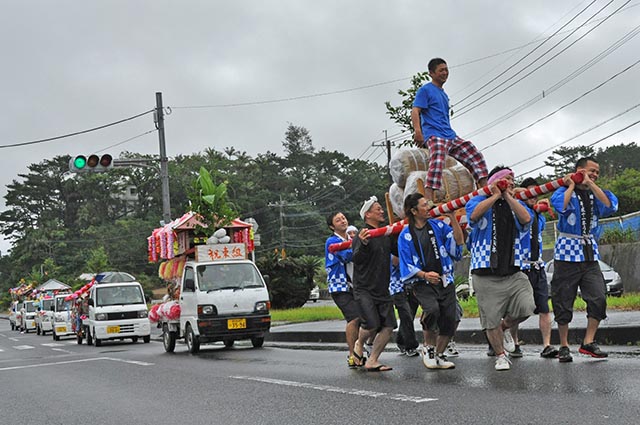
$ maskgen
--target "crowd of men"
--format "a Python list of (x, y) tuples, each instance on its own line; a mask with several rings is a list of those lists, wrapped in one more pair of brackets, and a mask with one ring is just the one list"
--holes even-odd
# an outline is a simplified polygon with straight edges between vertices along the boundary
[[(359, 230), (351, 229), (344, 213), (336, 211), (328, 216), (327, 225), (333, 233), (326, 241), (325, 256), (329, 292), (347, 322), (345, 331), (348, 350), (347, 366), (373, 372), (393, 370), (379, 359), (397, 327), (396, 343), (401, 352), (409, 356), (421, 354), (424, 366), (430, 369), (453, 369), (455, 365), (450, 358), (459, 355), (452, 340), (463, 313), (455, 293), (453, 263), (460, 260), (465, 242), (471, 256), (470, 269), (479, 310), (480, 322), (489, 343), (489, 355), (495, 356), (495, 370), (510, 370), (511, 357), (522, 357), (518, 341), (518, 324), (537, 313), (543, 345), (540, 357), (572, 362), (568, 331), (578, 287), (587, 306), (588, 325), (578, 352), (596, 358), (605, 358), (608, 354), (600, 349), (595, 338), (600, 321), (606, 318), (606, 286), (598, 265), (599, 255), (595, 234), (599, 219), (617, 212), (618, 201), (614, 194), (597, 186), (599, 167), (594, 157), (582, 158), (575, 164), (575, 174), (582, 175), (576, 184), (571, 174), (564, 178), (564, 185), (554, 192), (550, 201), (559, 217), (557, 226), (559, 233), (554, 250), (555, 271), (551, 283), (551, 301), (560, 339), (559, 350), (551, 344), (551, 315), (548, 303), (549, 295), (542, 257), (542, 235), (545, 225), (545, 216), (535, 210), (536, 196), (523, 201), (517, 199), (516, 192), (537, 186), (538, 182), (528, 177), (516, 188), (514, 173), (509, 167), (498, 166), (488, 172), (484, 158), (471, 142), (460, 138), (451, 128), (449, 118), (449, 100), (442, 87), (449, 75), (445, 60), (434, 58), (428, 64), (431, 81), (417, 91), (412, 111), (414, 139), (418, 146), (428, 148), (430, 159), (424, 193), (405, 194), (403, 209), (408, 224), (398, 236), (372, 237), (371, 231), (386, 224), (385, 211), (375, 196), (365, 201), (360, 211), (364, 226)], [(447, 214), (447, 221), (431, 218), (430, 211), (435, 205), (434, 192), (440, 188), (445, 154), (463, 163), (476, 180), (478, 187), (488, 186), (490, 194), (472, 197), (465, 206), (468, 227), (463, 231), (454, 214)], [(413, 323), (418, 306), (421, 306), (422, 346), (417, 340)], [(350, 249), (331, 252), (330, 245), (352, 240)], [(395, 309), (401, 322), (398, 326)]]

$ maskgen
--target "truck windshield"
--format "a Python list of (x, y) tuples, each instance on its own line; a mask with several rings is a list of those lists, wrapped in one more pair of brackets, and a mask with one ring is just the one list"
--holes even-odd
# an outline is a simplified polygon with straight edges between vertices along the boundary
[(145, 302), (143, 294), (139, 286), (115, 286), (113, 287), (96, 288), (96, 306), (124, 305), (133, 304), (144, 304)]
[(65, 301), (64, 298), (66, 298), (61, 296), (61, 297), (56, 298), (56, 306), (55, 311), (60, 312), (70, 310), (72, 305), (73, 301)]
[(42, 304), (41, 309), (44, 311), (50, 311), (51, 307), (53, 306), (54, 300), (52, 299), (44, 299), (46, 300), (42, 300)]
[(197, 265), (198, 286), (201, 291), (212, 291), (228, 289), (233, 289), (260, 288), (264, 286), (262, 279), (254, 265), (247, 263), (231, 264), (226, 263), (224, 264), (217, 264)]
[(25, 308), (26, 312), (35, 312), (36, 310), (36, 308), (33, 302), (28, 302), (30, 303), (26, 303)]

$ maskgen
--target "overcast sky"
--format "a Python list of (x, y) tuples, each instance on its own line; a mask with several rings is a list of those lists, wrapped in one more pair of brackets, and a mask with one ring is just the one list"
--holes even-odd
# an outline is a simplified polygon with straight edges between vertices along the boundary
[[(451, 74), (445, 86), (455, 113), (452, 125), (459, 135), (471, 138), (485, 155), (489, 168), (499, 164), (513, 165), (548, 148), (548, 152), (513, 167), (519, 175), (541, 166), (554, 147), (567, 141), (566, 146), (591, 144), (640, 120), (640, 106), (612, 119), (640, 102), (639, 65), (622, 72), (640, 59), (640, 39), (633, 30), (640, 24), (640, 1), (617, 0), (597, 14), (609, 1), (598, 0), (580, 14), (592, 1), (499, 1), (349, 0), (209, 1), (114, 0), (108, 1), (0, 1), (0, 42), (2, 47), (0, 125), (0, 208), (4, 209), (5, 187), (30, 165), (58, 155), (109, 152), (115, 157), (123, 150), (149, 154), (158, 153), (158, 136), (153, 132), (117, 146), (109, 147), (154, 129), (152, 114), (90, 134), (19, 147), (5, 146), (73, 133), (133, 116), (155, 107), (155, 92), (160, 92), (172, 113), (166, 117), (167, 152), (170, 157), (232, 146), (253, 155), (269, 151), (282, 154), (282, 141), (289, 122), (309, 129), (316, 149), (338, 150), (353, 157), (386, 162), (386, 151), (371, 144), (401, 131), (385, 114), (384, 101), (399, 104), (398, 90), (409, 88), (411, 76), (426, 69), (428, 59), (438, 56), (447, 59)], [(640, 125), (636, 125), (595, 145), (600, 147), (640, 140)], [(489, 129), (479, 130), (531, 100), (532, 105)], [(559, 112), (501, 142), (506, 137), (564, 106)], [(610, 53), (596, 63), (588, 63), (602, 53)], [(5, 254), (10, 244), (0, 240), (0, 248)], [(620, 12), (602, 20), (622, 6)]]

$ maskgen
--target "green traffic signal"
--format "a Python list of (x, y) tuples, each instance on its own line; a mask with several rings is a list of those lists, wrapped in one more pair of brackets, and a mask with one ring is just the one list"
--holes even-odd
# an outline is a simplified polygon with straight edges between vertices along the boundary
[(80, 155), (80, 156), (75, 157), (74, 161), (73, 159), (73, 164), (76, 169), (81, 170), (86, 166), (87, 161), (85, 157)]

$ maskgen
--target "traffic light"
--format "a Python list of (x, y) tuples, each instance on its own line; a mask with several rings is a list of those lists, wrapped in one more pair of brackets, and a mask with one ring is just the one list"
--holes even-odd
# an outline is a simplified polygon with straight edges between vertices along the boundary
[(109, 154), (104, 154), (100, 156), (93, 154), (86, 157), (83, 155), (78, 155), (71, 158), (69, 164), (69, 171), (74, 173), (95, 172), (103, 172), (107, 171), (113, 167), (113, 157)]

